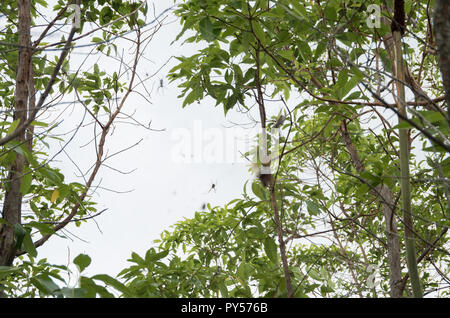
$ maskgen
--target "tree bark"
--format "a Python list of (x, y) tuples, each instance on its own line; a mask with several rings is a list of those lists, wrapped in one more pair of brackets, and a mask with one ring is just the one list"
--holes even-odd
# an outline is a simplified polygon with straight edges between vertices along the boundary
[[(391, 190), (386, 185), (379, 185), (369, 191), (371, 194), (378, 198), (381, 204), (385, 220), (386, 235), (388, 255), (390, 289), (390, 295), (395, 298), (402, 297), (402, 292), (400, 284), (402, 279), (400, 256), (400, 245), (396, 218), (394, 217), (395, 211), (395, 204), (394, 197)], [(365, 168), (347, 130), (345, 122), (342, 122), (340, 127), (342, 139), (352, 159), (353, 164), (359, 173), (363, 172)]]
[[(21, 224), (21, 217), (22, 195), (20, 189), (22, 178), (22, 173), (25, 159), (22, 155), (16, 152), (16, 160), (10, 167), (8, 175), (8, 179), (5, 186), (5, 194), (3, 208), (3, 219), (8, 223), (0, 225), (0, 265), (5, 266), (11, 266), (15, 256), (16, 250), (14, 239), (14, 224)], [(27, 112), (29, 92), (28, 87), (29, 75), (31, 64), (31, 49), (30, 26), (31, 22), (30, 9), (30, 0), (18, 0), (18, 12), (19, 52), (16, 81), (15, 98), (14, 120), (20, 120), (20, 124), (27, 120)], [(25, 139), (25, 133), (23, 130), (14, 140), (22, 143)]]
[(434, 30), (438, 56), (439, 56), (439, 63), (442, 76), (446, 99), (447, 107), (447, 120), (450, 127), (450, 1), (446, 0), (436, 0), (435, 4), (434, 23)]
[[(411, 203), (411, 194), (409, 160), (410, 155), (409, 150), (410, 145), (409, 143), (408, 130), (399, 128), (400, 159), (401, 179), (401, 190), (405, 244), (407, 260), (407, 265), (414, 297), (421, 298), (423, 294), (418, 271), (415, 244), (414, 226)], [(404, 81), (405, 82), (402, 42), (402, 37), (404, 33), (406, 20), (404, 6), (404, 0), (395, 0), (394, 5), (394, 18), (392, 22), (391, 29), (394, 40), (394, 69), (396, 93), (393, 98), (397, 101), (398, 112), (407, 118)], [(399, 123), (403, 120), (398, 117)]]
[[(439, 106), (434, 103), (429, 103), (432, 99), (428, 95), (422, 88), (413, 75), (407, 65), (403, 64), (403, 68), (404, 79), (415, 96), (417, 103), (423, 103), (424, 108), (433, 111), (442, 111)], [(387, 54), (390, 60), (393, 61), (395, 60), (394, 48), (395, 46), (394, 40), (393, 33), (386, 33), (382, 38), (383, 43)], [(387, 6), (383, 6), (383, 10), (387, 12), (391, 15), (394, 15), (393, 8)], [(382, 19), (382, 23), (386, 25), (390, 24), (388, 18), (383, 16)], [(405, 28), (400, 27), (400, 31)]]
[[(400, 254), (400, 244), (397, 226), (397, 222), (395, 218), (395, 204), (394, 197), (391, 190), (386, 185), (379, 185), (371, 190), (370, 193), (376, 197), (381, 205), (385, 220), (389, 269), (390, 291), (391, 297), (402, 297), (402, 293), (401, 284), (402, 280)], [(347, 150), (350, 154), (353, 164), (359, 173), (363, 172), (365, 168), (353, 143), (346, 126), (345, 121), (342, 121), (340, 126), (341, 136)], [(318, 88), (323, 88), (322, 84), (312, 77), (311, 80)]]

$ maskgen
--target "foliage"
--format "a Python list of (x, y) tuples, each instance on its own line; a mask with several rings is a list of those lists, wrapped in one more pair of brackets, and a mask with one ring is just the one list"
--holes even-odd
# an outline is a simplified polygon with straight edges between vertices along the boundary
[[(276, 101), (288, 119), (283, 125), (278, 169), (273, 186), (266, 188), (257, 179), (244, 187), (243, 196), (222, 207), (208, 207), (208, 211), (196, 212), (195, 217), (178, 222), (172, 229), (163, 232), (159, 241), (143, 255), (132, 253), (129, 266), (113, 278), (106, 275), (82, 276), (78, 288), (56, 288), (51, 277), (59, 280), (58, 270), (42, 261), (35, 264), (28, 228), (37, 228), (43, 235), (51, 233), (52, 227), (41, 224), (43, 220), (59, 221), (76, 202), (84, 187), (79, 184), (65, 184), (63, 175), (37, 159), (37, 154), (11, 142), (6, 144), (1, 158), (4, 168), (15, 159), (15, 153), (22, 152), (30, 163), (31, 177), (25, 177), (21, 190), (32, 197), (30, 205), (34, 212), (27, 224), (16, 230), (29, 259), (14, 267), (1, 267), (0, 272), (3, 285), (15, 296), (39, 295), (94, 297), (297, 297), (388, 297), (398, 287), (402, 296), (409, 296), (400, 194), (399, 146), (398, 129), (407, 129), (410, 140), (409, 161), (412, 209), (420, 278), (426, 294), (448, 295), (449, 238), (447, 232), (450, 223), (448, 135), (449, 129), (443, 105), (443, 87), (433, 46), (429, 1), (405, 1), (407, 29), (402, 42), (404, 62), (409, 73), (405, 81), (410, 93), (407, 104), (408, 116), (399, 123), (393, 119), (397, 112), (394, 69), (391, 32), (392, 1), (372, 1), (382, 8), (380, 28), (367, 24), (369, 3), (355, 0), (310, 1), (282, 0), (185, 0), (175, 11), (183, 27), (176, 40), (205, 44), (195, 55), (177, 57), (179, 62), (170, 72), (169, 79), (180, 83), (184, 107), (208, 97), (224, 110), (225, 116), (232, 108), (250, 113), (252, 104), (257, 103), (262, 119), (266, 101)], [(101, 106), (101, 100), (112, 97), (120, 85), (97, 68), (92, 71), (59, 80), (60, 91), (75, 89), (90, 101), (94, 114), (111, 112)], [(133, 8), (117, 6), (117, 2), (98, 1), (102, 8), (97, 8), (94, 1), (86, 1), (83, 11), (90, 20), (105, 24)], [(3, 105), (10, 108), (16, 50), (8, 54), (8, 78), (2, 79), (0, 90)], [(45, 85), (51, 71), (42, 60), (36, 62), (37, 85)], [(398, 258), (401, 282), (392, 283), (393, 242), (399, 244)], [(143, 24), (138, 18), (111, 25), (113, 33), (125, 32), (127, 26)], [(90, 264), (90, 257), (81, 255), (75, 261), (82, 271)], [(14, 24), (3, 36), (3, 41), (15, 42)], [(105, 32), (102, 39), (93, 37), (92, 42), (107, 46), (111, 33)], [(4, 135), (15, 128), (10, 116), (2, 127)], [(4, 2), (2, 10), (11, 9), (14, 3)], [(23, 277), (22, 287), (13, 277)], [(96, 209), (85, 201), (86, 209)]]

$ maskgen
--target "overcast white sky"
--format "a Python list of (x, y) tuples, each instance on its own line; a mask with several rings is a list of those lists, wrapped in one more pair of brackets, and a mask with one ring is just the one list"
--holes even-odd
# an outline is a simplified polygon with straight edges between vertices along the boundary
[[(149, 89), (153, 88), (150, 104), (136, 94), (129, 99), (124, 110), (128, 114), (135, 112), (134, 118), (146, 124), (151, 120), (151, 128), (165, 130), (161, 132), (147, 130), (127, 124), (119, 124), (107, 141), (107, 150), (111, 153), (130, 146), (143, 139), (139, 145), (114, 157), (107, 165), (123, 171), (137, 170), (130, 174), (122, 174), (104, 167), (96, 178), (96, 185), (101, 179), (101, 186), (118, 191), (133, 191), (121, 194), (99, 189), (94, 196), (99, 209), (108, 208), (106, 212), (78, 228), (72, 224), (66, 228), (79, 238), (71, 236), (72, 240), (54, 237), (38, 250), (40, 258), (47, 257), (49, 262), (55, 264), (66, 264), (80, 253), (87, 253), (92, 259), (92, 263), (86, 272), (90, 274), (105, 273), (114, 275), (129, 264), (127, 260), (133, 251), (142, 254), (153, 245), (152, 241), (158, 238), (160, 233), (179, 220), (191, 217), (203, 204), (222, 205), (241, 195), (245, 181), (252, 177), (248, 170), (248, 163), (241, 162), (208, 163), (204, 156), (199, 162), (177, 164), (177, 160), (189, 157), (189, 152), (182, 151), (181, 157), (174, 158), (184, 140), (179, 139), (181, 132), (188, 132), (192, 139), (192, 146), (202, 138), (201, 150), (206, 152), (216, 145), (216, 160), (221, 159), (220, 150), (225, 161), (230, 151), (237, 160), (240, 155), (232, 142), (233, 132), (232, 123), (251, 123), (245, 114), (230, 111), (225, 119), (222, 106), (215, 107), (211, 99), (205, 100), (182, 109), (182, 99), (176, 98), (180, 91), (175, 84), (168, 84), (164, 78), (164, 89), (157, 88), (169, 69), (177, 63), (173, 58), (148, 84)], [(162, 27), (146, 50), (146, 59), (142, 59), (139, 68), (141, 75), (152, 74), (166, 62), (169, 56), (192, 55), (200, 45), (181, 45), (181, 41), (170, 45), (181, 29), (177, 21)], [(71, 143), (64, 149), (83, 171), (93, 163), (95, 152), (92, 144), (82, 147), (93, 137), (92, 126), (81, 129)], [(59, 119), (63, 121), (57, 130), (60, 134), (70, 131), (80, 122), (84, 108), (79, 104), (67, 108)], [(54, 164), (60, 167), (68, 180), (81, 182), (77, 169), (64, 153), (58, 155)], [(166, 0), (155, 3), (156, 14), (173, 5), (172, 1)], [(71, 70), (77, 66), (85, 56), (72, 54), (71, 59)], [(111, 60), (101, 58), (98, 66), (112, 71)], [(63, 144), (54, 141), (50, 153), (57, 153)], [(60, 114), (66, 105), (59, 105), (50, 114)], [(277, 114), (279, 106), (273, 105), (269, 113)], [(99, 55), (94, 55), (87, 63), (95, 63)], [(212, 183), (216, 183), (216, 191), (210, 191)], [(164, 21), (176, 21), (172, 15)], [(213, 144), (209, 138), (215, 138)]]

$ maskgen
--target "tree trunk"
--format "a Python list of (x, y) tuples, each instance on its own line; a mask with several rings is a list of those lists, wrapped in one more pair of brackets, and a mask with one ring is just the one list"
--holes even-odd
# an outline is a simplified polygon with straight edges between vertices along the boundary
[[(399, 128), (400, 157), (401, 179), (400, 181), (401, 189), (402, 205), (406, 253), (407, 259), (407, 265), (414, 297), (420, 298), (423, 297), (422, 289), (418, 272), (415, 245), (414, 225), (412, 213), (411, 202), (410, 177), (409, 164), (409, 143), (408, 130)], [(404, 0), (396, 0), (394, 3), (394, 17), (391, 28), (394, 40), (394, 49), (395, 65), (394, 69), (396, 89), (396, 96), (394, 96), (398, 106), (398, 112), (407, 118), (404, 81), (405, 82), (404, 68), (402, 48), (402, 37), (405, 27), (405, 21)], [(399, 117), (399, 124), (403, 120)]]
[[(385, 220), (387, 246), (389, 271), (390, 291), (390, 295), (395, 298), (402, 297), (401, 283), (402, 279), (400, 256), (400, 245), (396, 219), (394, 215), (395, 211), (395, 203), (393, 195), (387, 186), (383, 185), (379, 185), (371, 190), (371, 194), (378, 198), (381, 204)], [(360, 158), (348, 132), (344, 121), (342, 122), (340, 127), (342, 139), (352, 159), (352, 162), (358, 172), (360, 173), (364, 171), (365, 167)]]
[[(390, 291), (390, 295), (395, 298), (402, 297), (402, 290), (401, 285), (402, 279), (400, 255), (400, 244), (397, 226), (397, 222), (395, 218), (395, 204), (392, 193), (386, 185), (379, 185), (369, 192), (376, 197), (381, 204), (383, 213), (385, 218), (385, 222), (387, 243), (389, 269)], [(365, 168), (347, 130), (345, 121), (342, 121), (340, 127), (341, 137), (351, 157), (353, 164), (358, 172), (359, 173), (363, 172)], [(323, 87), (321, 83), (312, 78), (312, 82), (319, 88)]]
[[(5, 186), (5, 194), (3, 208), (3, 219), (8, 223), (0, 225), (0, 265), (5, 266), (11, 266), (15, 256), (16, 251), (14, 239), (14, 224), (21, 224), (21, 217), (22, 195), (20, 191), (24, 161), (24, 157), (16, 152), (16, 160), (10, 167), (8, 175), (8, 179)], [(16, 81), (15, 98), (14, 120), (20, 120), (20, 123), (24, 123), (27, 119), (27, 111), (29, 92), (28, 87), (29, 75), (31, 64), (31, 50), (30, 25), (31, 21), (30, 10), (30, 0), (18, 0), (18, 12), (19, 52)], [(22, 143), (25, 139), (25, 132), (21, 132), (14, 140)]]
[(447, 107), (447, 120), (450, 127), (450, 1), (446, 0), (436, 0), (435, 4), (434, 23), (434, 31), (439, 59), (439, 63), (442, 76), (446, 99)]

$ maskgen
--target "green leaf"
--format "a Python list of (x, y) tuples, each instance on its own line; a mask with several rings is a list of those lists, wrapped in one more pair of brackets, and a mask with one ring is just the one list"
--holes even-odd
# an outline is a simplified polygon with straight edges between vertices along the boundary
[(79, 254), (73, 261), (73, 263), (77, 265), (79, 268), (80, 272), (82, 272), (85, 268), (89, 266), (91, 262), (91, 258), (88, 255), (84, 254)]
[(30, 188), (32, 182), (33, 176), (29, 167), (27, 166), (25, 166), (23, 170), (23, 174), (22, 181), (20, 186), (20, 190), (22, 194), (22, 195), (26, 195), (28, 192)]
[(229, 49), (230, 53), (231, 56), (235, 56), (241, 53), (241, 45), (240, 41), (237, 40), (239, 39), (236, 39), (232, 41), (231, 40)]
[(233, 71), (234, 73), (234, 77), (237, 85), (241, 85), (243, 82), (244, 78), (243, 73), (240, 67), (236, 64), (232, 64)]
[(389, 57), (387, 52), (383, 49), (379, 49), (379, 51), (380, 57), (386, 72), (390, 73), (391, 71), (392, 73), (393, 66), (393, 62)]
[(237, 96), (236, 94), (232, 94), (232, 95), (228, 97), (224, 106), (224, 112), (226, 116), (227, 112), (235, 106), (238, 100)]
[(87, 277), (81, 276), (80, 279), (80, 287), (86, 291), (85, 297), (90, 298), (94, 298), (98, 293), (101, 297), (106, 298), (112, 298), (115, 296), (109, 292), (108, 291), (105, 287), (98, 285), (93, 281), (93, 279)]
[(263, 246), (264, 244), (264, 250), (268, 257), (272, 263), (276, 264), (278, 263), (278, 259), (277, 246), (273, 238), (266, 238), (264, 241)]
[(165, 257), (169, 254), (169, 250), (165, 250), (161, 252), (157, 253), (155, 253), (154, 249), (151, 249), (147, 251), (145, 258), (146, 262), (149, 264), (153, 263)]
[(393, 127), (392, 126), (392, 130), (397, 129), (410, 129), (415, 127), (410, 123), (408, 121), (402, 120), (401, 120), (401, 122)]
[(294, 57), (293, 52), (292, 50), (283, 50), (278, 53), (278, 54), (283, 57), (289, 60), (289, 62), (290, 60), (291, 62)]
[(344, 99), (349, 100), (354, 100), (360, 98), (361, 98), (361, 92), (357, 91), (355, 91), (353, 92)]
[(142, 266), (146, 266), (146, 263), (144, 259), (136, 253), (134, 252), (132, 252), (132, 258), (129, 260), (136, 263)]
[(232, 83), (233, 77), (231, 73), (230, 74), (229, 70), (226, 70), (225, 75), (224, 77), (227, 83), (230, 84)]
[(307, 42), (299, 40), (298, 43), (297, 43), (300, 50), (300, 53), (304, 61), (308, 61), (311, 57), (312, 53), (310, 47)]
[(264, 31), (260, 24), (258, 22), (254, 22), (252, 25), (253, 30), (256, 36), (261, 43), (265, 43), (266, 41), (266, 36)]
[(56, 292), (56, 295), (62, 295), (67, 298), (81, 298), (86, 297), (87, 293), (88, 293), (87, 290), (86, 290), (82, 288), (69, 288), (65, 287), (60, 290), (61, 291)]
[(243, 83), (246, 84), (250, 81), (253, 81), (255, 78), (256, 73), (256, 69), (255, 68), (251, 68), (249, 69), (248, 69), (244, 76)]
[(320, 209), (316, 202), (309, 200), (307, 200), (306, 203), (308, 212), (312, 215), (316, 215), (320, 214)]
[(108, 275), (104, 274), (100, 274), (92, 277), (92, 279), (97, 280), (103, 281), (106, 284), (113, 287), (124, 294), (128, 296), (132, 295), (131, 294), (130, 290), (123, 284), (117, 280)]
[(22, 246), (23, 241), (27, 233), (27, 231), (19, 224), (14, 224), (13, 229), (14, 229), (15, 239), (15, 248), (18, 250), (20, 250)]
[(336, 98), (340, 99), (344, 96), (343, 91), (343, 89), (347, 82), (348, 78), (348, 70), (346, 69), (344, 69), (339, 73), (338, 78), (334, 89), (334, 93), (336, 97)]
[(320, 288), (320, 290), (323, 296), (324, 295), (328, 293), (334, 292), (334, 289), (326, 285), (322, 285)]
[(54, 282), (48, 275), (44, 274), (41, 274), (31, 278), (30, 280), (33, 284), (33, 285), (39, 289), (39, 291), (47, 295), (51, 294), (59, 289), (59, 286), (56, 284)]
[(310, 17), (304, 6), (301, 2), (293, 1), (292, 0), (293, 10), (294, 11), (290, 11), (286, 6), (282, 5), (289, 13), (293, 15), (297, 18), (303, 18), (307, 20), (311, 18)]
[(331, 6), (327, 6), (324, 10), (324, 14), (326, 19), (332, 21), (336, 21), (337, 19), (337, 15), (336, 8)]
[(264, 189), (259, 182), (255, 180), (252, 184), (252, 191), (258, 198), (262, 200), (266, 200)]
[(255, 239), (259, 239), (264, 238), (266, 234), (265, 235), (264, 229), (260, 226), (254, 226), (256, 227), (252, 227), (245, 231), (246, 235), (250, 238)]
[(380, 183), (381, 181), (380, 177), (377, 176), (372, 174), (365, 170), (366, 171), (362, 171), (360, 175), (371, 187), (374, 187)]
[(24, 249), (30, 256), (35, 257), (37, 256), (37, 251), (35, 246), (32, 240), (31, 235), (31, 229), (27, 229), (27, 232), (23, 240), (23, 245)]
[(434, 123), (447, 120), (445, 118), (440, 112), (436, 111), (419, 111), (421, 112), (417, 112), (427, 120), (432, 123)]
[(209, 42), (214, 41), (217, 37), (218, 33), (214, 29), (214, 27), (209, 18), (210, 17), (204, 17), (199, 23), (199, 29), (200, 33), (203, 38), (204, 39)]
[(360, 184), (357, 189), (357, 190), (355, 194), (359, 197), (360, 196), (362, 196), (367, 193), (370, 189), (368, 185), (366, 184)]
[[(362, 78), (358, 75), (360, 74), (355, 74), (354, 76), (343, 85), (341, 92), (341, 98), (345, 97), (358, 83), (360, 83)], [(357, 93), (359, 93), (358, 91)]]
[(325, 51), (327, 46), (327, 42), (325, 41), (320, 41), (317, 46), (315, 50), (314, 57), (315, 62)]
[[(55, 232), (50, 224), (46, 224), (32, 221), (32, 222), (27, 223), (27, 227), (34, 228), (35, 228), (43, 235), (50, 234), (54, 234)], [(33, 205), (37, 210), (37, 208), (33, 203)], [(30, 201), (30, 207), (32, 204), (31, 203)], [(33, 210), (34, 212), (34, 209)]]
[(308, 271), (308, 275), (312, 278), (316, 280), (322, 281), (323, 279), (319, 273), (318, 271), (313, 268), (312, 268)]
[(47, 123), (38, 121), (34, 121), (30, 124), (33, 126), (47, 127), (50, 125)]
[(196, 87), (198, 88), (194, 88), (186, 97), (183, 103), (182, 107), (184, 107), (193, 103), (202, 97), (202, 91), (200, 87)]
[(0, 279), (2, 274), (7, 274), (15, 272), (17, 272), (21, 271), (21, 269), (17, 267), (7, 266), (0, 266)]
[(224, 282), (220, 282), (218, 285), (219, 290), (223, 298), (228, 298), (229, 296), (228, 290)]
[(113, 15), (113, 11), (112, 10), (109, 6), (104, 6), (100, 12), (100, 17), (99, 15), (101, 25), (103, 25), (109, 23), (112, 19)]
[(250, 267), (249, 267), (250, 265), (243, 262), (242, 262), (237, 269), (237, 274), (239, 278), (241, 278), (242, 281), (241, 282), (245, 288), (246, 287), (247, 287), (246, 281), (247, 281), (249, 277)]
[(13, 121), (9, 127), (7, 131), (7, 135), (9, 135), (13, 133), (18, 126), (20, 122), (20, 119), (16, 119), (18, 120)]

